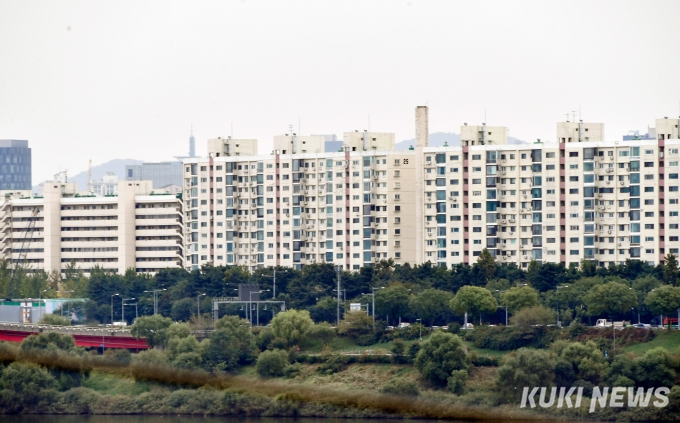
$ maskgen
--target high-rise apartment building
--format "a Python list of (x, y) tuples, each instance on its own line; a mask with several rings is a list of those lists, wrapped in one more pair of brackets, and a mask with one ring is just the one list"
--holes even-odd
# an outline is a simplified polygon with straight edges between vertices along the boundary
[(210, 157), (187, 160), (184, 165), (184, 198), (187, 268), (209, 263), (216, 265), (245, 265), (252, 269), (271, 265), (297, 267), (316, 262), (331, 262), (350, 270), (392, 257), (398, 264), (431, 262), (443, 266), (473, 262), (485, 247), (502, 263), (514, 263), (525, 268), (532, 260), (568, 264), (587, 259), (606, 267), (630, 259), (659, 264), (667, 253), (679, 254), (679, 158), (678, 119), (661, 119), (656, 122), (657, 139), (632, 142), (604, 141), (604, 124), (568, 122), (558, 124), (556, 143), (507, 144), (507, 128), (482, 125), (461, 127), (461, 147), (428, 147), (428, 108), (416, 108), (416, 144), (414, 150), (394, 151), (394, 135), (366, 132), (345, 132), (342, 152), (324, 152), (318, 139), (291, 134), (274, 138), (274, 152), (266, 155), (243, 154), (256, 151), (257, 140), (239, 140), (241, 152), (209, 147)]
[(31, 150), (28, 146), (28, 141), (24, 140), (0, 140), (0, 190), (32, 190), (32, 183)]
[(165, 162), (149, 162), (136, 165), (126, 165), (126, 171), (125, 179), (129, 181), (152, 181), (153, 188), (157, 189), (164, 188), (170, 185), (177, 185), (182, 186), (182, 163), (179, 161), (169, 161)]
[(16, 192), (3, 192), (0, 204), (0, 221), (2, 225), (0, 236), (0, 258), (29, 267), (33, 271), (41, 269), (47, 272), (55, 270), (63, 271), (71, 262), (88, 274), (95, 265), (109, 271), (123, 273), (131, 267), (139, 272), (154, 273), (163, 268), (183, 266), (184, 253), (182, 202), (177, 196), (153, 192), (151, 181), (120, 181), (115, 196), (78, 195), (75, 183), (46, 182), (44, 186), (44, 196), (32, 196), (30, 191)]

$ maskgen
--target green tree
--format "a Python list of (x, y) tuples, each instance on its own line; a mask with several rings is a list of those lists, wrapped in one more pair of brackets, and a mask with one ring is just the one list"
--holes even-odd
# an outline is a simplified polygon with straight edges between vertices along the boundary
[[(675, 313), (680, 307), (680, 287), (676, 287), (668, 285), (665, 285), (653, 290), (646, 297), (645, 303), (650, 310), (654, 313), (664, 315), (669, 315)], [(670, 319), (668, 321), (668, 330), (672, 329)]]
[(553, 384), (555, 365), (554, 360), (547, 351), (524, 348), (520, 349), (505, 356), (502, 365), (498, 368), (496, 383), (496, 388), (501, 394), (507, 398), (520, 399), (524, 388), (527, 387), (531, 390), (535, 387), (549, 387)]
[(64, 326), (70, 326), (72, 321), (68, 318), (63, 316), (52, 314), (44, 314), (40, 320), (41, 324), (49, 325)]
[(678, 272), (679, 274), (677, 257), (673, 254), (665, 255), (663, 266), (663, 279), (666, 284), (677, 285), (678, 281)]
[(256, 364), (256, 371), (258, 375), (265, 378), (278, 377), (283, 376), (286, 368), (289, 365), (288, 360), (288, 354), (284, 351), (279, 349), (263, 351), (258, 357)]
[(463, 314), (466, 312), (472, 316), (479, 315), (481, 325), (481, 316), (483, 312), (492, 312), (496, 311), (498, 305), (496, 300), (490, 292), (485, 288), (470, 286), (464, 286), (457, 292), (455, 296), (450, 302), (450, 307), (458, 314)]
[(522, 309), (528, 307), (533, 307), (539, 305), (539, 299), (538, 292), (534, 289), (528, 286), (524, 286), (522, 287), (514, 287), (509, 289), (508, 291), (501, 294), (501, 304), (507, 307), (509, 312), (513, 314)]
[(309, 311), (303, 310), (300, 311), (292, 309), (279, 313), (272, 319), (271, 326), (275, 336), (283, 341), (287, 346), (300, 345), (304, 344), (305, 338), (305, 333), (313, 324)]
[(409, 292), (403, 285), (395, 284), (384, 289), (376, 290), (375, 293), (375, 300), (376, 314), (379, 316), (388, 316), (393, 319), (397, 320), (401, 316), (409, 312)]
[(510, 319), (511, 324), (515, 326), (527, 327), (541, 325), (546, 325), (555, 323), (556, 319), (555, 311), (542, 306), (525, 307), (514, 314)]
[(33, 364), (13, 362), (3, 370), (0, 379), (0, 387), (7, 392), (14, 398), (13, 402), (19, 404), (23, 407), (29, 407), (36, 404), (41, 398), (42, 391), (56, 387), (57, 383), (53, 376), (45, 369)]
[(436, 386), (442, 387), (446, 386), (453, 371), (460, 370), (468, 370), (468, 364), (466, 351), (459, 336), (444, 332), (435, 332), (428, 341), (423, 342), (414, 362), (415, 367), (419, 370), (424, 379)]
[(594, 315), (606, 314), (609, 315), (626, 313), (632, 308), (637, 306), (637, 295), (635, 291), (624, 284), (616, 282), (610, 282), (605, 284), (596, 286), (590, 289), (583, 299), (588, 308), (589, 314)]
[(197, 311), (197, 304), (195, 299), (191, 298), (183, 298), (178, 300), (177, 300), (172, 303), (171, 315), (174, 320), (179, 321), (185, 321), (189, 320), (194, 311)]
[(131, 335), (138, 339), (145, 338), (149, 346), (153, 347), (163, 345), (166, 340), (166, 331), (174, 322), (169, 318), (165, 318), (159, 315), (153, 315), (151, 316), (142, 316), (137, 319), (131, 330)]
[(481, 271), (485, 281), (486, 282), (490, 281), (494, 277), (496, 270), (497, 265), (495, 260), (488, 250), (489, 249), (484, 248), (478, 257), (476, 264)]
[(204, 356), (204, 361), (208, 368), (214, 368), (218, 367), (227, 370), (234, 370), (238, 368), (249, 360), (251, 353), (253, 340), (250, 331), (250, 324), (247, 320), (238, 318), (237, 316), (224, 316), (217, 321), (214, 332), (210, 335), (210, 341)]
[(449, 306), (453, 297), (449, 292), (435, 289), (426, 289), (416, 296), (411, 298), (409, 305), (410, 311), (423, 320), (423, 322), (428, 322), (431, 327), (436, 319), (444, 317), (449, 310)]
[(356, 340), (360, 336), (369, 334), (373, 332), (373, 327), (372, 318), (365, 313), (360, 311), (350, 311), (345, 314), (338, 327), (338, 334), (344, 336), (348, 336)]

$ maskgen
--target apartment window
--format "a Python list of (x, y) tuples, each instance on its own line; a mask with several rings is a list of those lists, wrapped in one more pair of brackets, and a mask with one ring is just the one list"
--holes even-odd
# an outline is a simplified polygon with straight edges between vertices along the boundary
[(569, 152), (569, 157), (578, 157), (579, 155), (579, 153), (577, 152)]
[(472, 155), (472, 160), (481, 160), (481, 155)]

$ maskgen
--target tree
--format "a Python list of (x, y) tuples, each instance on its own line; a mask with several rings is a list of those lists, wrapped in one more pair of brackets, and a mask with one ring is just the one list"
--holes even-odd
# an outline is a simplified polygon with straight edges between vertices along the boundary
[(513, 314), (522, 309), (528, 307), (533, 307), (539, 305), (539, 299), (538, 292), (534, 289), (527, 286), (515, 287), (509, 289), (508, 291), (501, 294), (501, 304), (506, 306), (509, 312)]
[(555, 315), (555, 311), (542, 306), (525, 307), (514, 314), (510, 319), (512, 325), (526, 327), (541, 325), (546, 325), (555, 323), (556, 319)]
[(449, 305), (452, 299), (452, 295), (448, 292), (435, 289), (426, 289), (417, 296), (411, 298), (409, 305), (410, 311), (423, 320), (423, 322), (428, 322), (431, 327), (435, 320), (445, 315), (449, 309)]
[(565, 281), (567, 274), (566, 269), (562, 264), (552, 263), (547, 263), (539, 264), (534, 259), (529, 265), (527, 272), (527, 278), (533, 288), (537, 289), (538, 291), (543, 292), (554, 289), (557, 286)]
[(491, 293), (485, 288), (469, 286), (463, 286), (450, 302), (450, 307), (458, 314), (463, 314), (467, 312), (473, 316), (479, 315), (481, 325), (481, 314), (484, 312), (494, 312), (497, 308), (497, 302)]
[(379, 316), (389, 316), (394, 319), (396, 319), (409, 311), (409, 292), (403, 285), (395, 284), (383, 289), (375, 291), (375, 300), (376, 314)]
[(429, 339), (421, 344), (421, 348), (416, 357), (414, 364), (424, 378), (434, 385), (441, 387), (446, 386), (453, 372), (459, 370), (468, 370), (468, 364), (466, 352), (461, 340), (458, 336), (443, 332), (435, 332)]
[(302, 345), (305, 340), (305, 332), (314, 324), (308, 311), (304, 310), (300, 311), (292, 309), (287, 311), (279, 313), (272, 319), (271, 326), (275, 336), (283, 341), (287, 346)]
[(503, 396), (517, 400), (521, 397), (523, 389), (527, 386), (530, 390), (536, 387), (548, 387), (553, 383), (555, 364), (551, 356), (547, 351), (524, 348), (520, 349), (505, 356), (502, 366), (500, 366), (497, 373), (496, 388)]
[(328, 296), (322, 298), (313, 306), (309, 308), (310, 315), (315, 322), (335, 322), (337, 314), (337, 299)]
[(172, 305), (171, 315), (174, 320), (179, 321), (185, 321), (189, 319), (193, 313), (193, 311), (197, 311), (197, 304), (195, 298), (183, 298), (173, 302)]
[(362, 311), (350, 311), (345, 314), (338, 327), (338, 334), (356, 339), (363, 335), (370, 334), (373, 330), (372, 318)]
[(166, 331), (173, 322), (170, 318), (165, 318), (159, 315), (153, 315), (151, 316), (142, 316), (137, 319), (131, 330), (131, 335), (138, 339), (145, 338), (148, 345), (152, 347), (156, 346), (163, 345), (166, 340)]
[(488, 250), (489, 249), (484, 248), (478, 257), (476, 264), (480, 269), (485, 280), (486, 283), (493, 278), (495, 274), (497, 265), (495, 260)]
[(610, 282), (605, 284), (596, 286), (590, 289), (583, 299), (587, 307), (590, 315), (596, 315), (605, 314), (609, 315), (626, 313), (632, 308), (637, 306), (637, 296), (636, 292), (624, 284), (616, 282)]
[(676, 256), (672, 254), (667, 254), (669, 255), (665, 255), (663, 266), (663, 279), (666, 284), (673, 285), (677, 285), (678, 281), (678, 272), (679, 274), (678, 266), (678, 262)]
[(250, 324), (247, 320), (238, 318), (237, 316), (225, 316), (216, 321), (215, 330), (210, 337), (210, 342), (205, 353), (205, 363), (208, 368), (214, 368), (218, 367), (227, 370), (234, 370), (249, 360), (252, 349), (253, 340), (250, 331)]
[(34, 364), (13, 362), (3, 370), (0, 379), (0, 386), (3, 390), (8, 391), (16, 400), (12, 402), (20, 403), (22, 407), (28, 407), (37, 403), (41, 396), (42, 391), (48, 389), (56, 387), (57, 383), (53, 376), (45, 369)]
[(259, 376), (267, 378), (283, 376), (285, 369), (288, 365), (288, 356), (286, 352), (279, 349), (263, 351), (258, 357), (256, 364), (256, 371)]
[[(653, 290), (646, 297), (645, 303), (652, 312), (663, 315), (664, 314), (668, 315), (676, 312), (680, 306), (680, 288), (668, 285), (665, 285)], [(668, 323), (668, 329), (671, 330), (671, 323), (669, 318)]]

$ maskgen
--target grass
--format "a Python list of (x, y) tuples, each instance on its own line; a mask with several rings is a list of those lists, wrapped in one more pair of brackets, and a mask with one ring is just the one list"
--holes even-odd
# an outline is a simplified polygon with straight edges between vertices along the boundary
[(667, 351), (672, 352), (677, 351), (680, 347), (680, 332), (676, 330), (670, 332), (664, 329), (655, 331), (655, 336), (651, 341), (644, 343), (636, 344), (624, 347), (624, 351), (633, 353), (637, 355), (641, 355), (652, 348), (661, 347), (665, 348)]
[(138, 382), (130, 378), (124, 378), (117, 376), (95, 372), (92, 372), (88, 378), (83, 381), (83, 386), (94, 390), (105, 395), (138, 395), (150, 390), (150, 385), (145, 382)]
[(472, 342), (463, 340), (463, 344), (470, 350), (468, 351), (473, 351), (477, 353), (477, 354), (481, 356), (498, 357), (502, 357), (511, 351), (504, 350), (506, 351), (481, 348), (476, 347)]

